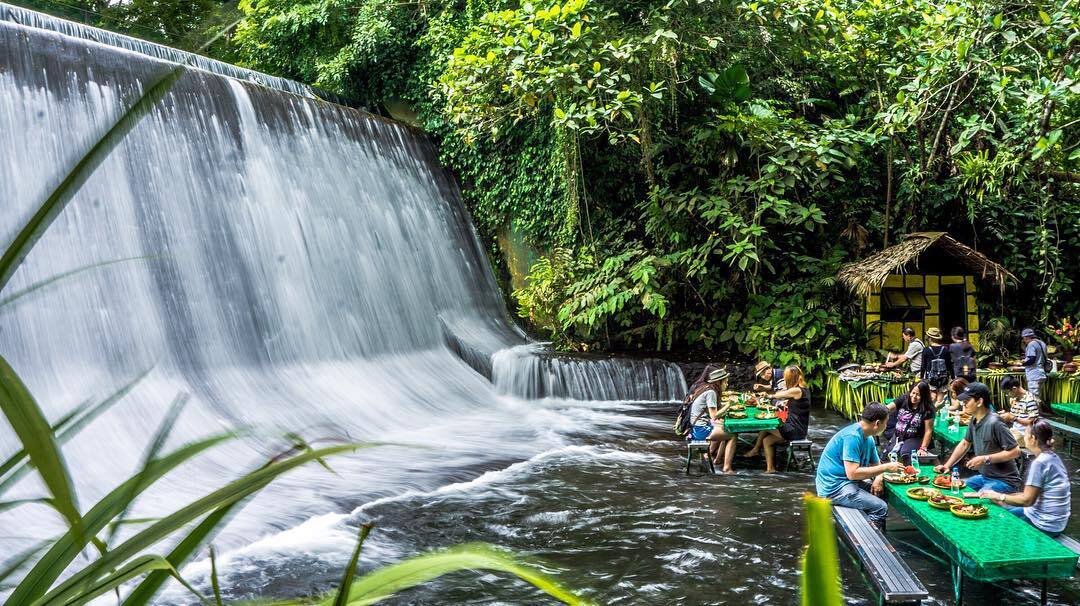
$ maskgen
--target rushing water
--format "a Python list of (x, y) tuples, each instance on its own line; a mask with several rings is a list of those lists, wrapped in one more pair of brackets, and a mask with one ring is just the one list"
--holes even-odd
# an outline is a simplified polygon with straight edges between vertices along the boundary
[[(307, 87), (197, 59), (177, 84), (98, 166), (15, 274), (5, 296), (72, 269), (103, 263), (0, 308), (0, 353), (17, 369), (52, 419), (90, 397), (99, 399), (150, 368), (131, 394), (63, 447), (84, 509), (136, 469), (146, 444), (179, 393), (192, 397), (169, 440), (171, 446), (226, 429), (248, 427), (254, 433), (193, 462), (140, 498), (132, 516), (147, 517), (175, 509), (285, 449), (285, 431), (316, 440), (347, 438), (395, 443), (331, 460), (335, 475), (314, 464), (278, 480), (245, 506), (216, 540), (227, 597), (310, 595), (337, 582), (362, 521), (378, 525), (364, 550), (365, 569), (434, 547), (481, 539), (544, 558), (566, 583), (605, 603), (794, 603), (798, 584), (799, 496), (811, 483), (805, 474), (685, 477), (669, 427), (673, 404), (686, 387), (678, 368), (660, 362), (555, 356), (527, 340), (510, 322), (455, 187), (424, 138), (406, 127), (316, 99)], [(189, 61), (185, 54), (0, 5), (0, 240), (6, 244), (68, 169), (174, 61)], [(534, 603), (536, 591), (498, 575), (461, 572), (394, 599), (399, 603)], [(36, 507), (0, 513), (0, 558), (61, 530), (57, 518)], [(941, 570), (912, 559), (938, 598), (949, 593)], [(819, 414), (813, 435), (822, 441), (835, 428), (836, 418)], [(199, 560), (184, 572), (205, 587), (208, 563)], [(6, 427), (0, 431), (0, 456), (11, 454), (18, 445)], [(849, 571), (845, 590), (856, 601), (869, 595)], [(38, 495), (42, 488), (27, 480), (9, 498)], [(164, 604), (193, 602), (174, 588), (161, 597)]]

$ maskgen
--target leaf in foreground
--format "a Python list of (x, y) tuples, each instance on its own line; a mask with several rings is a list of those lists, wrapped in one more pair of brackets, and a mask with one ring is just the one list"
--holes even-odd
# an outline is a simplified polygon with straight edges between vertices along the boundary
[[(464, 570), (493, 570), (511, 573), (564, 603), (574, 605), (585, 605), (591, 603), (561, 586), (553, 579), (533, 566), (519, 562), (509, 555), (484, 543), (473, 543), (452, 547), (442, 551), (416, 556), (371, 572), (353, 583), (349, 591), (347, 605), (352, 606), (372, 604), (391, 596), (396, 593), (449, 573)], [(336, 598), (330, 597), (318, 603), (319, 606), (333, 606)]]
[(806, 494), (804, 498), (806, 521), (806, 534), (807, 548), (803, 558), (803, 570), (801, 584), (803, 606), (843, 606), (843, 599), (839, 582), (840, 575), (837, 545), (830, 500)]

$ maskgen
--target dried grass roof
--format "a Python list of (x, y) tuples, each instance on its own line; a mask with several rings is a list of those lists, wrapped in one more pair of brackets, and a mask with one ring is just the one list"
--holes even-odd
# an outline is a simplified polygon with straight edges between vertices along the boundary
[(959, 242), (944, 232), (918, 232), (907, 235), (897, 244), (862, 260), (844, 265), (838, 273), (838, 279), (859, 295), (865, 296), (884, 285), (889, 275), (908, 273), (909, 265), (915, 263), (911, 269), (918, 270), (919, 257), (931, 248), (936, 248), (954, 258), (984, 280), (993, 281), (1002, 292), (1009, 281), (1015, 282), (1016, 278), (1002, 266), (990, 260), (984, 255)]

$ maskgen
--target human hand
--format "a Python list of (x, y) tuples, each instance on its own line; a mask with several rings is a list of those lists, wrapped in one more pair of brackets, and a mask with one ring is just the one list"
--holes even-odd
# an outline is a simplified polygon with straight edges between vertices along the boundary
[(934, 471), (940, 474), (946, 472), (948, 468), (944, 465), (938, 465), (934, 467)]
[(978, 492), (979, 497), (988, 499), (993, 500), (998, 500), (1001, 495), (993, 490), (984, 488)]
[(1007, 423), (1011, 423), (1015, 421), (1015, 416), (1011, 413), (1007, 412), (1003, 412), (998, 415), (1001, 420)]
[(884, 491), (884, 486), (882, 478), (880, 476), (872, 482), (871, 487), (871, 493), (876, 496), (880, 496)]
[(929, 454), (928, 450), (925, 448), (919, 448), (916, 453), (917, 456), (924, 456)]
[(987, 462), (988, 457), (984, 456), (977, 456), (967, 460), (966, 467), (973, 470), (977, 469)]
[(901, 473), (905, 470), (905, 465), (897, 460), (896, 462), (892, 462), (886, 463), (886, 471), (894, 473)]

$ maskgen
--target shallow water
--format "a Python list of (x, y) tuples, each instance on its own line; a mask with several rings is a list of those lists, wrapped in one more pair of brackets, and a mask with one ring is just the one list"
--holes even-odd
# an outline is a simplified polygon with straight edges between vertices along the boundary
[[(564, 583), (601, 604), (797, 604), (802, 536), (801, 494), (813, 487), (810, 473), (763, 474), (760, 462), (738, 464), (736, 476), (683, 474), (682, 450), (669, 437), (670, 404), (589, 403), (548, 401), (535, 404), (556, 413), (580, 417), (583, 408), (592, 411), (600, 429), (523, 461), (510, 459), (475, 471), (475, 477), (428, 491), (414, 491), (365, 503), (348, 514), (320, 516), (292, 530), (223, 556), (224, 578), (229, 594), (235, 598), (323, 591), (336, 584), (359, 523), (370, 522), (377, 526), (364, 546), (363, 570), (433, 548), (483, 540), (538, 559)], [(463, 571), (393, 597), (391, 604), (491, 603), (496, 604), (546, 603), (545, 595), (502, 574)], [(909, 540), (920, 549), (933, 549), (915, 533), (904, 533), (904, 520), (894, 514), (888, 523), (895, 545), (932, 594), (931, 604), (950, 604), (952, 587), (947, 570), (902, 542)], [(1030, 583), (983, 585), (967, 584), (968, 604), (1038, 604), (1038, 588)], [(842, 549), (844, 594), (850, 604), (875, 603), (868, 586)], [(810, 435), (820, 447), (843, 421), (831, 412), (815, 411)], [(1080, 581), (1051, 582), (1051, 604), (1075, 604), (1080, 594)], [(205, 573), (205, 561), (189, 567), (188, 575)], [(426, 458), (437, 465), (437, 452)], [(178, 593), (169, 597), (185, 603)]]

